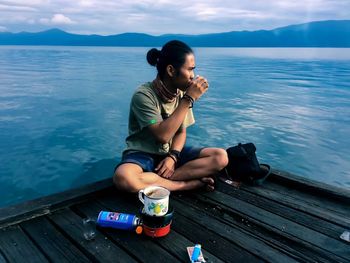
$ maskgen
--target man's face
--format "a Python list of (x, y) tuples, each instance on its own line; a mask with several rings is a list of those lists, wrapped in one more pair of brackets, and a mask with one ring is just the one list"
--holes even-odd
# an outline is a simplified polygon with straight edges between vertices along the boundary
[(187, 54), (185, 60), (185, 62), (175, 75), (174, 81), (177, 88), (183, 91), (187, 91), (186, 90), (190, 84), (194, 77), (195, 61), (194, 55), (192, 54)]

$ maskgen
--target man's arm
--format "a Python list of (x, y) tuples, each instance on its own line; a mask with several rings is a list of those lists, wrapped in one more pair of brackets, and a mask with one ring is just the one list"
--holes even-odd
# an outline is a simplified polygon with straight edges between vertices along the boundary
[[(177, 161), (179, 161), (176, 156), (167, 156), (161, 161), (155, 169), (155, 170), (159, 176), (166, 178), (170, 178), (173, 174), (175, 170), (175, 165)], [(175, 150), (181, 152), (185, 143), (186, 139), (186, 128), (182, 127), (178, 130), (173, 138), (171, 146), (171, 150)]]
[[(175, 134), (178, 130), (183, 122), (185, 118), (189, 108), (192, 104), (192, 102), (186, 99), (181, 99), (179, 104), (175, 111), (171, 115), (170, 117), (163, 121), (159, 123), (154, 124), (148, 127), (157, 140), (162, 143), (167, 143), (173, 138)], [(194, 101), (198, 100), (208, 89), (208, 84), (206, 79), (198, 75), (197, 77), (186, 91), (186, 95), (190, 97)]]
[[(170, 117), (166, 119), (159, 123), (154, 124), (149, 126), (149, 129), (159, 142), (164, 143), (168, 143), (173, 137), (173, 141), (175, 139), (174, 136), (177, 136), (176, 132), (178, 131), (185, 118), (191, 104), (188, 100), (182, 99), (181, 99), (179, 104), (177, 108), (175, 110), (170, 116)], [(186, 138), (186, 132), (184, 138), (185, 140)]]
[(173, 138), (171, 146), (171, 150), (175, 150), (181, 152), (185, 144), (186, 138), (186, 128), (182, 127), (183, 128), (180, 128)]

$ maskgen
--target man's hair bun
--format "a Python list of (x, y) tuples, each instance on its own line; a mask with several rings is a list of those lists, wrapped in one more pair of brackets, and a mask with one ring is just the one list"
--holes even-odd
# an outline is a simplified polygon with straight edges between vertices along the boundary
[(155, 48), (150, 49), (147, 53), (147, 60), (150, 65), (155, 66), (156, 66), (157, 63), (159, 59), (161, 52), (161, 51)]

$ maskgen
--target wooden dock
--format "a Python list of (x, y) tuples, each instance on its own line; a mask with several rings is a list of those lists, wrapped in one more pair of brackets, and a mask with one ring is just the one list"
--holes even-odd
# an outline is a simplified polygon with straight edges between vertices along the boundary
[(0, 209), (0, 262), (190, 262), (185, 248), (200, 243), (206, 262), (350, 262), (350, 244), (339, 237), (345, 230), (350, 230), (350, 191), (311, 181), (281, 171), (275, 171), (262, 186), (256, 187), (242, 185), (239, 189), (220, 182), (215, 192), (208, 193), (202, 191), (171, 194), (170, 203), (175, 209), (171, 232), (166, 237), (155, 239), (128, 231), (105, 229), (96, 229), (96, 237), (92, 240), (86, 240), (83, 235), (84, 227), (82, 221), (87, 217), (95, 219), (101, 210), (114, 211), (129, 213), (137, 213), (140, 207), (140, 203), (135, 195), (119, 193), (112, 185), (111, 180), (104, 180), (91, 185), (13, 206)]

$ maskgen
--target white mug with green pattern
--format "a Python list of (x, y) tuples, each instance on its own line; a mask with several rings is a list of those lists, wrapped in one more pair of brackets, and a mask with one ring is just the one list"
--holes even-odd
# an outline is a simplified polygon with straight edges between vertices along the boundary
[(169, 199), (170, 191), (167, 189), (163, 187), (157, 186), (150, 186), (146, 188), (139, 191), (138, 195), (139, 199), (144, 205), (144, 213), (145, 213), (152, 216), (161, 216), (165, 215), (168, 211), (169, 205)]

